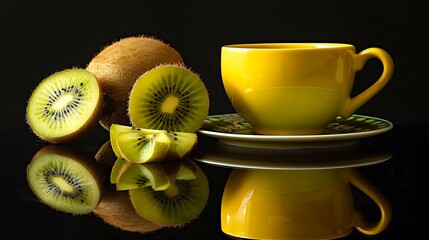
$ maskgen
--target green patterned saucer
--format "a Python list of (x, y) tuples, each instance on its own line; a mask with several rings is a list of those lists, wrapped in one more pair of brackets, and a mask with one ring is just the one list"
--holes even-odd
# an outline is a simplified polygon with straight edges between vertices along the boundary
[(199, 132), (204, 135), (215, 138), (224, 143), (231, 145), (251, 147), (286, 148), (318, 147), (347, 144), (355, 142), (359, 139), (377, 135), (388, 131), (393, 128), (393, 124), (386, 120), (380, 118), (355, 114), (347, 119), (338, 118), (328, 126), (324, 134), (312, 135), (260, 135), (254, 133), (252, 125), (244, 120), (238, 113), (231, 113), (230, 114), (214, 115), (208, 116)]

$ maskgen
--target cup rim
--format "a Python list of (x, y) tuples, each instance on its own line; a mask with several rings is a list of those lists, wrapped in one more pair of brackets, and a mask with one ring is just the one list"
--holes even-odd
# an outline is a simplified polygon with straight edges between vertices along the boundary
[(264, 43), (260, 42), (258, 43), (242, 43), (226, 44), (221, 47), (228, 49), (263, 50), (286, 50), (290, 51), (297, 50), (304, 50), (325, 49), (351, 48), (355, 49), (354, 45), (346, 43), (322, 42), (268, 42)]

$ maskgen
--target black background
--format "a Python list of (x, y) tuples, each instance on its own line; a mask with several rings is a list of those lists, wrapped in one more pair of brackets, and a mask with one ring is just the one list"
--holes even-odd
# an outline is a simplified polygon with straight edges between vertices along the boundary
[[(220, 77), (220, 49), (223, 44), (250, 42), (339, 42), (355, 44), (357, 52), (369, 47), (381, 47), (390, 53), (395, 63), (395, 71), (392, 79), (383, 90), (360, 109), (357, 113), (385, 118), (397, 125), (418, 124), (425, 127), (429, 122), (429, 95), (427, 57), (429, 47), (427, 43), (427, 9), (423, 6), (424, 1), (411, 0), (405, 1), (352, 1), (331, 0), (321, 1), (217, 0), (168, 1), (164, 0), (142, 1), (123, 0), (119, 1), (42, 0), (38, 1), (12, 0), (2, 0), (0, 4), (1, 46), (1, 84), (0, 93), (3, 98), (1, 116), (4, 158), (6, 174), (0, 174), (7, 193), (9, 188), (22, 197), (28, 197), (28, 189), (19, 190), (26, 182), (22, 177), (25, 167), (34, 152), (45, 144), (32, 135), (25, 121), (25, 107), (31, 92), (41, 80), (56, 71), (72, 67), (84, 67), (102, 47), (120, 38), (136, 35), (151, 35), (163, 40), (180, 52), (187, 66), (200, 75), (207, 86), (211, 99), (210, 114), (221, 114), (233, 111), (223, 89)], [(30, 236), (23, 225), (34, 225), (28, 229), (38, 232), (39, 236), (45, 231), (50, 231), (48, 224), (66, 226), (61, 231), (76, 237), (86, 234), (85, 227), (91, 232), (93, 218), (65, 218), (60, 214), (39, 207), (34, 212), (31, 205), (22, 206), (9, 197), (2, 197), (2, 203), (15, 204), (6, 208), (6, 216), (13, 216), (3, 220), (11, 224), (6, 232), (21, 233), (16, 236)], [(380, 63), (371, 60), (357, 76), (354, 93), (360, 92), (371, 84), (381, 73)], [(95, 151), (107, 136), (106, 132), (99, 128), (94, 133), (86, 138), (82, 145), (88, 143), (89, 151)], [(209, 226), (203, 222), (190, 229), (204, 233)], [(228, 170), (216, 168), (218, 176), (226, 176)], [(210, 215), (217, 218), (217, 208), (208, 210)], [(109, 231), (107, 226), (96, 225), (100, 231)], [(81, 229), (75, 230), (72, 225), (78, 222)], [(31, 214), (28, 221), (21, 220)], [(61, 219), (60, 223), (55, 223), (56, 219)], [(38, 222), (37, 214), (42, 216)], [(11, 180), (9, 176), (18, 176)], [(110, 239), (106, 234), (104, 239)]]

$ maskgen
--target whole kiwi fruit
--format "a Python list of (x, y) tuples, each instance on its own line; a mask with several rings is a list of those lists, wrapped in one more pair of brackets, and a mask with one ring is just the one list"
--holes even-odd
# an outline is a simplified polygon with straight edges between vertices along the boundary
[(99, 121), (100, 125), (108, 130), (112, 123), (127, 125), (131, 125), (127, 112), (129, 93), (138, 77), (147, 71), (161, 64), (176, 63), (185, 64), (179, 52), (163, 41), (152, 36), (139, 35), (137, 36), (125, 37), (110, 44), (105, 47), (92, 58), (86, 67), (86, 69), (95, 75), (99, 82), (103, 90), (105, 103), (102, 116)]

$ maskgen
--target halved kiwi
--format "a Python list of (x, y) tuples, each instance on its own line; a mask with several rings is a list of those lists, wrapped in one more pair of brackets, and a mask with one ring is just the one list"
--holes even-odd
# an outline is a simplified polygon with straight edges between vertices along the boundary
[(128, 192), (124, 191), (117, 191), (114, 185), (110, 185), (105, 186), (100, 202), (93, 211), (94, 214), (100, 218), (105, 222), (110, 225), (124, 231), (142, 233), (144, 234), (153, 232), (163, 227), (141, 217), (135, 210), (130, 200)]
[(26, 110), (26, 120), (32, 130), (39, 138), (52, 143), (59, 143), (72, 142), (82, 138), (97, 125), (102, 112), (103, 100), (102, 91), (95, 76), (88, 71), (83, 69), (74, 68), (60, 71), (53, 74), (42, 80), (34, 90), (29, 98)]
[(27, 168), (27, 178), (29, 186), (37, 198), (46, 205), (54, 209), (64, 212), (78, 215), (90, 213), (98, 204), (102, 190), (103, 174), (94, 158), (82, 149), (75, 146), (65, 145), (49, 145), (40, 149), (33, 157)]
[(131, 125), (130, 121), (127, 114), (128, 97), (133, 85), (139, 76), (145, 72), (161, 64), (176, 63), (184, 63), (180, 54), (173, 47), (159, 39), (152, 36), (131, 36), (113, 42), (105, 47), (91, 59), (86, 68), (89, 71), (95, 75), (102, 87), (105, 97), (105, 106), (100, 121), (101, 126), (108, 130), (113, 123), (125, 125)]
[(144, 73), (135, 83), (130, 93), (129, 102), (129, 116), (132, 124), (137, 127), (151, 129), (159, 129), (180, 132), (196, 132), (202, 125), (208, 114), (209, 106), (209, 99), (208, 92), (203, 82), (200, 77), (189, 69), (182, 65), (176, 64), (165, 64), (154, 68)]
[(135, 188), (144, 187), (151, 187), (156, 191), (160, 190), (164, 190), (169, 187), (170, 183), (168, 176), (163, 167), (160, 163), (146, 163), (142, 164), (134, 164), (129, 166), (120, 176), (116, 184), (118, 190), (127, 190)]
[(208, 199), (209, 191), (209, 187), (207, 179), (202, 170), (195, 164), (196, 174), (195, 179), (189, 180), (182, 180), (176, 179), (176, 170), (169, 174), (171, 184), (166, 190), (160, 191), (156, 191), (150, 187), (142, 188), (129, 189), (131, 201), (138, 214), (144, 218), (159, 225), (168, 226), (182, 226), (197, 218), (201, 213), (205, 207)]

